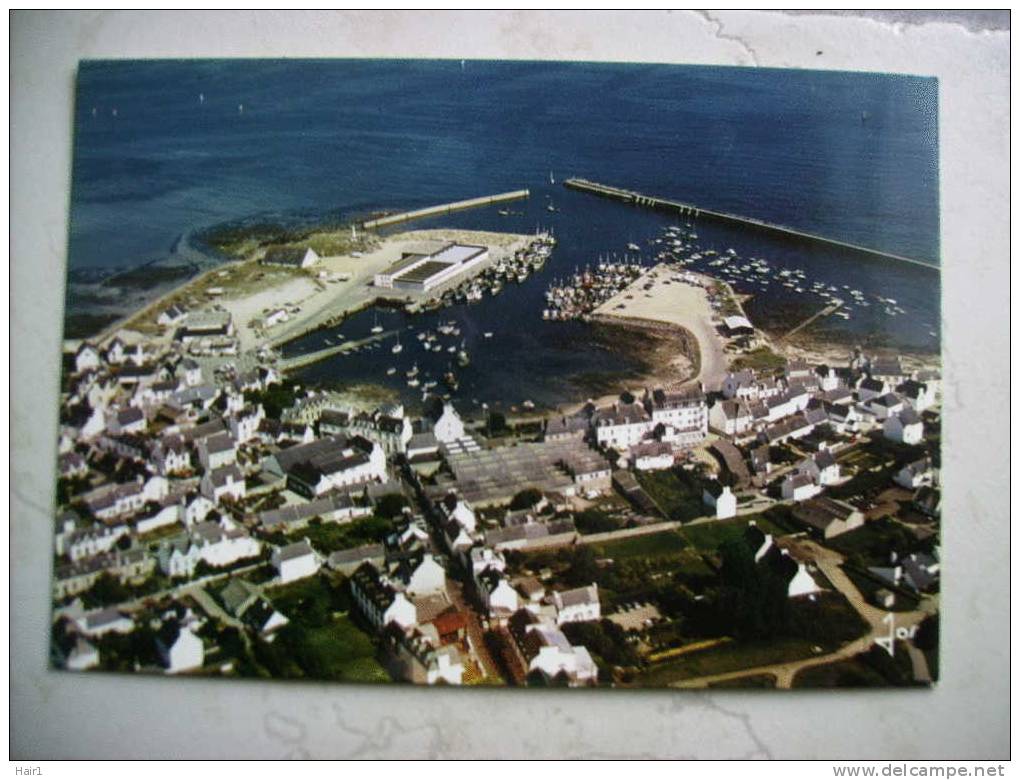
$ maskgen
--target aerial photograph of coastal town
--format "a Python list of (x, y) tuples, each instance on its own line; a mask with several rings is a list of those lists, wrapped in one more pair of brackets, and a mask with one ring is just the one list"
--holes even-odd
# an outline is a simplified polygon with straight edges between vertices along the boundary
[(941, 406), (937, 80), (890, 74), (618, 63), (294, 59), (82, 61), (76, 91), (52, 563), (51, 666), (72, 671), (424, 685), (699, 689), (930, 686), (939, 676)]

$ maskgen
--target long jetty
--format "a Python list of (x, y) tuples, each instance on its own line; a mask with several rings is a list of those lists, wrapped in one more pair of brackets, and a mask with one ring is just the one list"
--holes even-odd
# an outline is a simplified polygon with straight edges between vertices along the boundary
[(386, 216), (364, 222), (361, 226), (366, 229), (372, 229), (417, 219), (500, 203), (529, 197), (530, 193), (528, 189), (518, 190), (449, 203), (432, 206), (416, 210)]
[(907, 263), (938, 272), (941, 268), (935, 264), (856, 244), (814, 234), (762, 220), (704, 208), (690, 204), (648, 195), (579, 178), (569, 178), (563, 182), (565, 187), (628, 203), (632, 205), (673, 212), (692, 217), (704, 216), (717, 221), (756, 228), (763, 231), (807, 240)]
[(277, 364), (277, 368), (282, 372), (293, 371), (321, 361), (333, 356), (350, 352), (373, 343), (379, 342), (398, 333), (397, 329), (386, 332), (375, 334), (359, 340), (345, 341), (341, 344), (321, 349), (316, 351), (282, 359)]

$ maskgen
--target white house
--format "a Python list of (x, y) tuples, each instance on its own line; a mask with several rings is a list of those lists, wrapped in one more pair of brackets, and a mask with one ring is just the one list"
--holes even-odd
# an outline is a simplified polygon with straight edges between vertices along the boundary
[(857, 392), (858, 400), (862, 403), (866, 403), (871, 400), (882, 396), (891, 391), (888, 383), (876, 378), (865, 376), (860, 381), (857, 386)]
[(164, 436), (153, 445), (150, 460), (157, 473), (163, 476), (177, 475), (190, 471), (192, 467), (190, 454), (183, 437), (178, 434), (170, 434)]
[(655, 424), (642, 405), (635, 403), (629, 404), (617, 403), (611, 407), (598, 410), (593, 417), (596, 442), (601, 447), (608, 447), (621, 451), (626, 450), (642, 441), (654, 429)]
[(821, 450), (813, 456), (803, 461), (798, 467), (798, 471), (809, 476), (820, 485), (825, 486), (837, 483), (840, 479), (840, 469), (839, 465), (829, 450)]
[(418, 565), (411, 572), (406, 583), (406, 591), (409, 596), (416, 596), (445, 591), (446, 587), (446, 571), (435, 559), (431, 554), (425, 554)]
[(140, 534), (145, 534), (157, 529), (171, 525), (181, 521), (183, 514), (182, 507), (178, 504), (171, 504), (161, 508), (154, 515), (141, 519), (136, 522), (136, 531)]
[(426, 669), (426, 682), (430, 685), (435, 684), (441, 680), (447, 684), (458, 685), (462, 684), (464, 666), (459, 652), (455, 646), (444, 646), (434, 650), (428, 655)]
[(487, 568), (475, 578), (479, 586), (479, 592), (488, 610), (490, 617), (505, 618), (516, 612), (519, 606), (518, 595), (501, 570), (493, 568)]
[[(788, 585), (788, 597), (791, 598), (818, 593), (822, 590), (808, 571), (804, 563), (797, 561), (797, 571)], [(787, 551), (783, 550), (783, 555), (788, 555)]]
[(439, 504), (439, 510), (446, 519), (453, 520), (463, 529), (469, 533), (473, 533), (477, 526), (477, 517), (471, 506), (454, 492), (449, 492)]
[(917, 413), (921, 413), (934, 405), (936, 401), (935, 385), (911, 379), (896, 386), (896, 391)]
[(709, 422), (712, 428), (730, 436), (739, 436), (751, 430), (754, 418), (748, 405), (743, 400), (723, 400), (715, 404), (709, 412)]
[(700, 383), (690, 387), (678, 390), (657, 389), (651, 392), (646, 391), (644, 399), (645, 406), (651, 417), (652, 430), (656, 430), (659, 426), (663, 426), (662, 440), (684, 447), (695, 446), (707, 436), (708, 428), (708, 409), (703, 389)]
[(202, 494), (218, 504), (228, 497), (236, 501), (242, 500), (246, 494), (246, 487), (245, 478), (235, 463), (207, 472), (202, 476), (200, 487)]
[(511, 634), (530, 672), (539, 672), (547, 681), (564, 678), (571, 687), (596, 684), (597, 679), (597, 668), (590, 654), (584, 646), (572, 646), (562, 631), (555, 627), (544, 623), (529, 610), (520, 610), (510, 618)]
[(194, 623), (183, 624), (173, 621), (165, 624), (157, 637), (157, 649), (167, 674), (171, 674), (196, 669), (202, 666), (204, 662), (204, 649), (202, 641), (193, 631)]
[(257, 437), (260, 424), (265, 417), (263, 405), (259, 404), (252, 408), (246, 408), (231, 416), (228, 420), (231, 436), (236, 443), (245, 443)]
[(191, 526), (197, 523), (204, 521), (207, 515), (216, 508), (216, 504), (206, 496), (200, 494), (195, 496), (186, 503), (184, 511), (184, 521), (186, 526)]
[(85, 638), (80, 636), (75, 638), (74, 646), (70, 650), (67, 655), (64, 664), (65, 668), (72, 671), (82, 671), (98, 666), (100, 661), (100, 655), (98, 649)]
[(278, 572), (281, 585), (318, 574), (322, 560), (306, 539), (299, 542), (278, 548), (272, 553), (271, 562)]
[(219, 469), (235, 462), (236, 458), (236, 444), (230, 434), (224, 432), (200, 439), (197, 443), (199, 459), (204, 469), (208, 471)]
[(917, 445), (923, 440), (923, 423), (916, 411), (908, 406), (897, 414), (893, 414), (886, 418), (883, 424), (883, 436), (893, 441), (909, 445)]
[(255, 557), (261, 552), (261, 543), (252, 537), (244, 530), (225, 521), (221, 523), (205, 522), (195, 525), (186, 536), (176, 538), (161, 545), (157, 556), (160, 567), (164, 574), (173, 577), (193, 577), (198, 563), (203, 562), (215, 568), (221, 568), (242, 560)]
[(557, 614), (556, 620), (558, 625), (570, 622), (575, 622), (599, 620), (601, 616), (601, 610), (597, 584), (594, 584), (561, 592), (552, 592), (551, 599)]
[(822, 488), (814, 482), (812, 478), (807, 474), (800, 473), (788, 475), (783, 481), (781, 491), (782, 498), (785, 500), (802, 501), (811, 498), (821, 492)]
[(890, 416), (899, 413), (904, 408), (904, 404), (903, 400), (893, 393), (885, 393), (887, 394), (870, 399), (867, 404), (867, 410), (871, 412), (878, 420), (884, 420)]
[(929, 458), (923, 458), (906, 465), (894, 476), (894, 481), (901, 486), (908, 489), (915, 489), (924, 486), (932, 485), (934, 481), (934, 474), (932, 462)]
[(157, 319), (157, 324), (167, 327), (181, 323), (186, 319), (187, 311), (175, 303), (161, 312)]
[(633, 467), (638, 470), (658, 470), (670, 468), (674, 463), (673, 447), (666, 442), (646, 441), (631, 447), (629, 455)]
[(452, 404), (445, 403), (441, 414), (435, 422), (433, 432), (437, 440), (442, 443), (449, 443), (455, 441), (464, 437), (465, 431), (464, 424)]
[(386, 481), (386, 456), (379, 444), (358, 436), (347, 438), (341, 436), (334, 436), (286, 448), (265, 459), (263, 469), (272, 474), (286, 478), (289, 488), (308, 498), (317, 497), (329, 491), (374, 481)]
[(97, 370), (102, 364), (102, 360), (99, 351), (92, 345), (84, 341), (75, 354), (75, 367), (77, 373), (82, 373), (89, 370)]
[(747, 369), (739, 371), (727, 373), (721, 384), (721, 390), (722, 394), (725, 399), (743, 398), (757, 398), (757, 391), (755, 385), (755, 375), (752, 370)]
[(714, 509), (716, 519), (727, 519), (735, 516), (737, 501), (729, 486), (723, 485), (717, 481), (712, 481), (706, 485), (703, 491), (703, 503)]
[(203, 380), (201, 367), (193, 358), (184, 358), (180, 363), (177, 368), (178, 375), (182, 377), (187, 387), (192, 388), (201, 385)]
[(360, 565), (350, 580), (351, 591), (357, 604), (370, 622), (380, 631), (392, 622), (405, 629), (414, 626), (417, 622), (417, 608), (403, 593), (397, 590), (388, 582), (383, 581), (378, 570), (369, 561)]
[(261, 262), (270, 265), (277, 265), (295, 268), (308, 268), (319, 262), (319, 255), (311, 248), (270, 247), (266, 252)]
[(277, 308), (265, 316), (265, 328), (271, 328), (277, 324), (285, 322), (289, 320), (289, 315), (286, 309), (282, 308)]

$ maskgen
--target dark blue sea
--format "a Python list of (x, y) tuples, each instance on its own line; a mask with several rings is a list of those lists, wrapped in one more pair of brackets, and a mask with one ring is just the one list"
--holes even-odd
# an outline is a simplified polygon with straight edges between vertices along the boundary
[[(88, 282), (114, 268), (212, 261), (198, 237), (209, 228), (241, 220), (336, 221), (377, 210), (400, 210), (526, 187), (532, 198), (511, 207), (522, 214), (504, 218), (492, 207), (407, 224), (401, 229), (442, 226), (532, 232), (539, 226), (552, 229), (560, 242), (544, 270), (493, 298), (418, 318), (383, 312), (384, 325), (415, 329), (439, 319), (460, 321), (474, 363), (462, 373), (461, 396), (487, 401), (554, 403), (576, 396), (587, 375), (623, 375), (636, 365), (631, 357), (590, 339), (587, 325), (542, 321), (543, 292), (551, 280), (634, 242), (643, 246), (676, 219), (564, 189), (562, 179), (578, 176), (763, 220), (939, 264), (937, 83), (934, 79), (855, 73), (653, 65), (432, 61), (142, 61), (84, 63), (79, 67), (70, 230), (68, 314), (105, 310), (133, 298), (103, 299)], [(823, 325), (837, 335), (911, 350), (938, 350), (940, 284), (936, 272), (822, 245), (784, 240), (755, 231), (697, 221), (698, 245), (806, 271), (807, 279), (893, 298), (906, 313), (890, 318), (879, 305), (857, 310), (852, 319)], [(325, 382), (376, 382), (402, 388), (403, 366), (420, 356), (414, 344), (395, 362), (387, 351), (327, 361), (305, 371), (306, 379)], [(790, 318), (822, 307), (818, 301), (773, 284), (746, 304), (751, 318), (769, 328), (778, 311)], [(346, 336), (368, 331), (373, 314), (363, 312), (341, 327)], [(311, 349), (330, 334), (314, 334), (289, 349)], [(394, 378), (384, 374), (391, 364), (402, 369)]]

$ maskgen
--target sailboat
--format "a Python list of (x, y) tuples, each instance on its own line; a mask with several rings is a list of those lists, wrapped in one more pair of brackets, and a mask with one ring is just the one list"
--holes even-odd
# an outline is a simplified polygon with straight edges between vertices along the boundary
[(374, 326), (372, 327), (370, 332), (373, 334), (377, 334), (383, 332), (383, 326), (378, 323), (378, 316), (375, 312), (374, 319)]
[(550, 184), (555, 184), (555, 181), (554, 176), (552, 171), (550, 169), (550, 175), (549, 180), (550, 178)]
[(392, 354), (399, 354), (403, 348), (399, 340), (399, 333), (396, 337), (396, 342), (391, 349)]

